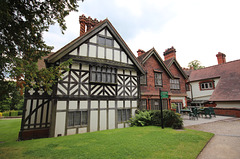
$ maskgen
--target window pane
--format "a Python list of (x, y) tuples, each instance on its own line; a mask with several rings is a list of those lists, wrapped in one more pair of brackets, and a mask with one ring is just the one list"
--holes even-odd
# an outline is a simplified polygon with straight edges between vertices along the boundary
[(130, 109), (127, 109), (126, 112), (127, 117), (126, 115), (126, 121), (130, 119), (131, 115), (131, 113)]
[(107, 75), (108, 74), (104, 73), (102, 75), (102, 82), (106, 82), (107, 81), (106, 77), (107, 79)]
[(112, 47), (113, 45), (113, 40), (109, 39), (106, 39), (106, 46), (108, 46)]
[(122, 110), (118, 110), (118, 122), (122, 122), (122, 119), (121, 121), (122, 117)]
[(96, 67), (94, 66), (92, 66), (92, 71), (96, 71)]
[(116, 81), (115, 74), (112, 74), (112, 80), (111, 78), (112, 82), (111, 80), (112, 83), (116, 83)]
[(95, 81), (100, 82), (101, 82), (101, 73), (98, 72), (97, 75), (97, 80)]
[(209, 87), (212, 88), (213, 88), (213, 87), (212, 83), (209, 83)]
[(122, 120), (123, 122), (126, 121), (126, 110), (124, 110), (126, 109), (122, 110)]
[(103, 45), (105, 45), (105, 38), (101, 37), (98, 37), (98, 44)]
[(74, 119), (74, 125), (80, 125), (81, 123), (81, 112), (75, 112)]
[(73, 121), (74, 117), (74, 112), (69, 112), (68, 115), (68, 126), (73, 126), (74, 124), (74, 119)]
[(146, 84), (146, 75), (142, 75), (141, 77), (140, 75), (140, 84)]
[(96, 72), (92, 72), (91, 81), (94, 82), (96, 81)]
[(88, 122), (87, 117), (88, 119), (88, 115), (87, 111), (82, 111), (82, 123), (80, 124), (85, 125), (87, 125), (87, 120)]

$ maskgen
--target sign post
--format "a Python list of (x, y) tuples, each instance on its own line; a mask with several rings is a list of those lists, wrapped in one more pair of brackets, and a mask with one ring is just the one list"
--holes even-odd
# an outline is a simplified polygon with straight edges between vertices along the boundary
[(163, 116), (162, 103), (162, 95), (161, 88), (159, 88), (160, 104), (159, 102), (161, 110), (161, 125), (162, 129), (164, 129), (163, 120)]

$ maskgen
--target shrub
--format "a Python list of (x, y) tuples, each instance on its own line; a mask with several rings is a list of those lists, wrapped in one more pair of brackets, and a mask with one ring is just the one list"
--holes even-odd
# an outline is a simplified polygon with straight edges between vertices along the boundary
[(23, 110), (18, 110), (18, 116), (23, 114)]
[(2, 113), (0, 111), (0, 117), (2, 117)]
[(9, 111), (6, 111), (1, 114), (6, 117), (7, 116), (9, 116)]
[(10, 116), (18, 116), (18, 111), (10, 111)]
[[(139, 111), (139, 114), (136, 114), (136, 116), (130, 120), (131, 126), (145, 126), (150, 125), (161, 126), (161, 111), (157, 110), (158, 111), (144, 111), (146, 112)], [(170, 127), (175, 129), (179, 129), (183, 128), (183, 121), (179, 114), (169, 110), (163, 110), (163, 122), (164, 127)], [(152, 119), (149, 119), (150, 118)]]
[(147, 111), (139, 111), (138, 114), (134, 115), (136, 116), (132, 118), (130, 118), (129, 122), (131, 126), (146, 126), (151, 125), (151, 113)]

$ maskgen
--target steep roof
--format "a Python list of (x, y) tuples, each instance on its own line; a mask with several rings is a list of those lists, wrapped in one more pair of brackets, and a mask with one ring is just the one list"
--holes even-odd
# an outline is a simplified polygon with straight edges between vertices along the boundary
[(164, 60), (165, 65), (169, 68), (171, 67), (173, 63), (177, 66), (178, 69), (186, 80), (188, 77), (187, 76), (180, 65), (174, 57), (169, 59), (165, 61)]
[(219, 77), (220, 79), (211, 97), (210, 96), (210, 101), (240, 101), (240, 60), (235, 60), (237, 61), (233, 61), (222, 64), (204, 68), (202, 69), (197, 70), (193, 70), (190, 75), (189, 80), (190, 82), (203, 80), (206, 79), (210, 79)]
[(140, 56), (137, 57), (137, 60), (142, 64), (144, 64), (152, 55), (155, 56), (158, 61), (167, 73), (171, 78), (175, 78), (174, 77), (170, 71), (164, 63), (162, 59), (159, 55), (155, 49), (156, 48), (153, 48), (151, 49), (145, 53)]
[(127, 53), (129, 57), (141, 73), (144, 74), (144, 71), (141, 65), (137, 60), (135, 56), (122, 38), (116, 30), (108, 19), (105, 19), (97, 24), (91, 29), (83, 34), (83, 35), (78, 37), (63, 47), (54, 54), (48, 57), (47, 60), (48, 63), (53, 63), (57, 61), (67, 54), (72, 50), (80, 45), (103, 29), (106, 28), (111, 32), (115, 39), (121, 46), (126, 53)]

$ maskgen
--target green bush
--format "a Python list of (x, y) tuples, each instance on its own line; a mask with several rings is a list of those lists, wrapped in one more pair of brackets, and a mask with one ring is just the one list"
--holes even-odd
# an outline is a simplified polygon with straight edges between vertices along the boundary
[(18, 116), (23, 114), (23, 110), (18, 110)]
[(10, 111), (10, 116), (18, 116), (18, 111)]
[[(133, 118), (131, 118), (130, 123), (131, 126), (144, 126), (151, 125), (160, 126), (162, 125), (161, 118), (161, 111), (157, 111), (159, 110), (155, 111), (139, 111), (139, 114), (135, 114), (137, 115)], [(169, 110), (163, 110), (163, 122), (164, 127), (170, 127), (175, 129), (179, 129), (183, 128), (183, 121), (179, 114)]]
[(134, 115), (136, 116), (132, 118), (130, 118), (129, 122), (131, 126), (146, 126), (151, 125), (152, 121), (151, 123), (151, 113), (147, 111), (139, 111), (138, 114)]
[(8, 111), (6, 111), (2, 113), (2, 116), (6, 116), (5, 117), (9, 116), (10, 112)]

